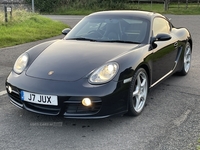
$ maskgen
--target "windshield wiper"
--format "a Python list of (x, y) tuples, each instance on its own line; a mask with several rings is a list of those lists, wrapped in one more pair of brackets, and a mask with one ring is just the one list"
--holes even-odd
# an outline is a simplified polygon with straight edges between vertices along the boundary
[(77, 40), (90, 41), (98, 41), (96, 40), (87, 38), (80, 37), (76, 38), (69, 38), (65, 40)]
[(106, 40), (104, 41), (100, 41), (103, 42), (111, 42), (112, 44), (112, 42), (116, 43), (114, 42), (119, 43), (125, 43), (138, 44), (142, 44), (138, 42), (129, 41), (115, 40), (108, 40), (110, 41)]
[(86, 38), (80, 37), (76, 38), (69, 38), (65, 40), (78, 40), (89, 41), (93, 41), (97, 42), (95, 41), (102, 42), (108, 42), (113, 43), (111, 42), (116, 43), (125, 43), (138, 44), (142, 44), (138, 42), (129, 41), (117, 40), (98, 40)]

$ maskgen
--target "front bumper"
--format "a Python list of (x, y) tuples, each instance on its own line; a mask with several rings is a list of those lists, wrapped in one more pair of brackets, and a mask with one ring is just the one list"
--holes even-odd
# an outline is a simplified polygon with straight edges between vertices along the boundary
[[(18, 75), (13, 72), (11, 72), (7, 79), (6, 84), (7, 93), (10, 98), (10, 102), (16, 106), (27, 110), (33, 112), (41, 114), (50, 115), (61, 115), (67, 118), (103, 118), (118, 114), (122, 114), (127, 112), (127, 104), (128, 88), (130, 83), (125, 84), (121, 82), (110, 81), (109, 83), (101, 85), (92, 85), (88, 83), (87, 79), (82, 79), (72, 82), (60, 81), (39, 79), (37, 78), (29, 77), (24, 74)], [(58, 95), (58, 106), (52, 106), (37, 104), (26, 102), (21, 100), (21, 96), (20, 94), (21, 90), (34, 93), (41, 94)], [(87, 107), (82, 105), (82, 98), (89, 97), (92, 101), (92, 106)], [(9, 86), (12, 88), (12, 92), (9, 92), (8, 88)]]

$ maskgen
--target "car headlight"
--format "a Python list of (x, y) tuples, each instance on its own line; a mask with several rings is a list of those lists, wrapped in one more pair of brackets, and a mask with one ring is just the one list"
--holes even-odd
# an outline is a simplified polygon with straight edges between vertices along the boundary
[(119, 65), (115, 62), (112, 62), (108, 63), (102, 66), (98, 69), (94, 71), (91, 75), (89, 79), (89, 82), (92, 84), (100, 84), (105, 83), (113, 79), (117, 73), (119, 68)]
[(27, 53), (23, 53), (23, 54), (19, 56), (14, 65), (14, 66), (13, 70), (18, 74), (22, 73), (26, 67), (26, 66), (28, 62), (28, 54)]

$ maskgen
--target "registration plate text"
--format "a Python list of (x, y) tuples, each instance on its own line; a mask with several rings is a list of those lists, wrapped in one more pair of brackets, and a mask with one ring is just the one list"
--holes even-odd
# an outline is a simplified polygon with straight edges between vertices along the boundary
[(58, 104), (57, 96), (51, 95), (47, 95), (32, 93), (27, 92), (23, 91), (21, 91), (21, 100), (33, 103), (47, 105), (52, 105), (57, 106)]

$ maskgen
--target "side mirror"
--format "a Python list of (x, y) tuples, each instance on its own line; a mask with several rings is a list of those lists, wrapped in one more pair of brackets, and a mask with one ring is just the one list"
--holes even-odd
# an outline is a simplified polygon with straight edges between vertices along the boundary
[(171, 39), (172, 38), (169, 34), (163, 33), (158, 34), (156, 37), (152, 37), (151, 41), (152, 49), (156, 48), (157, 46), (158, 45), (154, 42), (159, 41), (167, 41)]
[(62, 30), (62, 34), (65, 35), (67, 35), (70, 31), (72, 29), (68, 28), (66, 28)]
[(171, 39), (171, 36), (168, 34), (163, 33), (159, 34), (155, 37), (156, 41), (166, 41)]

